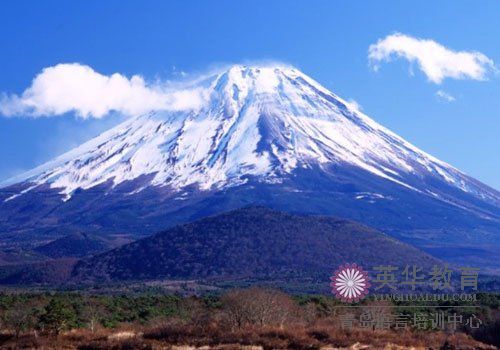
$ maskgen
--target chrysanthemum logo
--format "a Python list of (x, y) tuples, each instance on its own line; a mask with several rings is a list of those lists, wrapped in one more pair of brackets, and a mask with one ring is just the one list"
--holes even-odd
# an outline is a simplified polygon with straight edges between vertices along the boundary
[(332, 291), (338, 299), (348, 303), (357, 302), (362, 299), (368, 294), (368, 290), (370, 286), (368, 274), (364, 271), (362, 267), (355, 264), (347, 264), (339, 266), (339, 267), (331, 278), (331, 283)]

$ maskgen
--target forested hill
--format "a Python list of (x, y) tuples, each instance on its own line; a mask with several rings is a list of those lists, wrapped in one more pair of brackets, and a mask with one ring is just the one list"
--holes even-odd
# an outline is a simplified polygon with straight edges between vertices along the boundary
[(417, 264), (424, 267), (434, 265), (438, 261), (417, 249), (393, 239), (378, 231), (355, 222), (322, 216), (301, 216), (276, 211), (261, 207), (247, 207), (172, 228), (149, 237), (79, 262), (73, 272), (72, 281), (182, 279), (219, 277), (223, 278), (258, 277), (270, 279), (291, 277), (300, 278), (326, 279), (339, 265), (349, 262), (359, 264), (368, 268), (380, 264), (403, 266), (407, 264)]

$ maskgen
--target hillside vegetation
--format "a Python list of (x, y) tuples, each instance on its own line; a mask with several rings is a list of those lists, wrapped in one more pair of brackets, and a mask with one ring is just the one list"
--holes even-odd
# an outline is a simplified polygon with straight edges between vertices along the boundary
[(79, 262), (73, 272), (73, 281), (131, 280), (230, 278), (262, 278), (267, 280), (293, 278), (299, 278), (326, 281), (337, 266), (349, 262), (355, 262), (367, 268), (382, 264), (401, 266), (408, 264), (430, 267), (439, 261), (417, 249), (393, 239), (378, 231), (355, 222), (332, 217), (295, 215), (260, 207), (248, 207), (172, 228), (149, 237)]

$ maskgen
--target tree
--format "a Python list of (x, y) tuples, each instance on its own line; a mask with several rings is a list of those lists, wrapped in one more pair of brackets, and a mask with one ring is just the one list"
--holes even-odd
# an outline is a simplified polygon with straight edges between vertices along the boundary
[(52, 298), (48, 304), (45, 308), (45, 313), (41, 315), (40, 319), (40, 323), (48, 330), (58, 334), (62, 331), (73, 327), (76, 321), (76, 314), (72, 306), (65, 303), (61, 300), (57, 298)]
[(226, 316), (226, 319), (232, 328), (240, 328), (247, 323), (249, 318), (248, 313), (249, 307), (250, 309), (249, 301), (246, 294), (245, 295), (245, 290), (240, 289), (236, 289), (231, 291), (224, 295), (221, 299), (222, 306)]
[(233, 327), (240, 328), (247, 324), (263, 326), (270, 325), (275, 325), (283, 327), (285, 322), (290, 319), (296, 311), (297, 307), (291, 298), (287, 295), (279, 291), (270, 289), (251, 288), (246, 290), (238, 289), (229, 292), (221, 298), (222, 305), (228, 320)]
[(2, 321), (6, 328), (10, 329), (14, 332), (16, 339), (18, 338), (21, 333), (33, 328), (36, 322), (36, 308), (32, 305), (28, 303), (16, 302), (9, 307), (5, 312), (2, 317)]
[(89, 297), (85, 302), (83, 312), (83, 316), (85, 321), (87, 322), (88, 326), (92, 333), (94, 333), (96, 328), (99, 324), (100, 320), (103, 316), (104, 312), (104, 308), (102, 304), (97, 300), (93, 298)]

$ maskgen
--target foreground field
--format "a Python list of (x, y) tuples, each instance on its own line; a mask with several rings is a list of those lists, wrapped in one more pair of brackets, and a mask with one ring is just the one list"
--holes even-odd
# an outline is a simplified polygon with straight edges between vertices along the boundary
[(441, 332), (429, 333), (401, 333), (390, 331), (371, 331), (356, 329), (348, 331), (341, 330), (325, 322), (306, 327), (299, 325), (289, 326), (285, 328), (261, 327), (249, 327), (234, 332), (211, 326), (198, 328), (189, 326), (167, 325), (144, 329), (134, 328), (124, 328), (120, 330), (100, 330), (94, 333), (87, 330), (74, 330), (58, 335), (43, 335), (25, 334), (16, 339), (10, 336), (4, 336), (2, 349), (78, 349), (82, 350), (159, 349), (185, 350), (196, 349), (228, 349), (264, 350), (279, 349), (321, 349), (325, 350), (342, 349), (479, 349), (496, 349), (495, 346), (483, 344), (462, 333), (447, 335)]

